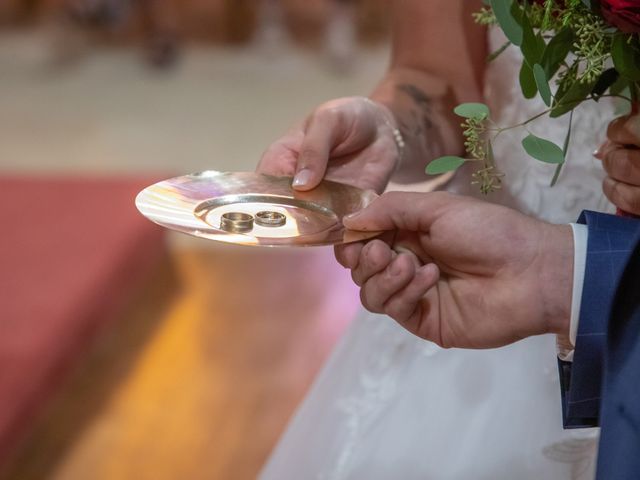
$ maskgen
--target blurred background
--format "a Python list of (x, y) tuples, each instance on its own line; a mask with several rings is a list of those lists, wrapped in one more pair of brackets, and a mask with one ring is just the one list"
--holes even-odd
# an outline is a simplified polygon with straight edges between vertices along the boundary
[(166, 177), (209, 169), (229, 171), (253, 170), (264, 148), (320, 102), (340, 96), (369, 93), (386, 68), (388, 17), (384, 0), (0, 0), (0, 479), (108, 480), (253, 479), (336, 340), (357, 311), (358, 296), (347, 273), (334, 262), (331, 249), (275, 250), (227, 246), (169, 233), (143, 219), (134, 208), (134, 195), (146, 185)]

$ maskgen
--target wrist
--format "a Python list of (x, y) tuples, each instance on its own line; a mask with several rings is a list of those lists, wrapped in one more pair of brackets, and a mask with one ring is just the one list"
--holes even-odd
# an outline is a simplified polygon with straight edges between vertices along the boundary
[(463, 145), (459, 118), (452, 112), (457, 102), (451, 86), (444, 78), (411, 68), (393, 67), (373, 93), (371, 97), (391, 111), (396, 126), (404, 137), (405, 147), (402, 162), (395, 172), (394, 180), (399, 183), (409, 183), (428, 180), (424, 169), (430, 161), (443, 155), (461, 151)]
[(390, 137), (394, 142), (397, 154), (395, 156), (393, 160), (393, 167), (391, 171), (392, 174), (399, 169), (403, 159), (406, 146), (405, 140), (400, 130), (398, 122), (392, 110), (384, 104), (368, 97), (362, 97), (375, 108), (377, 121), (379, 125), (379, 129), (383, 131), (385, 135)]
[(567, 225), (556, 225), (546, 224), (541, 250), (541, 267), (539, 272), (541, 287), (543, 333), (552, 333), (569, 338), (572, 296), (573, 292), (574, 246), (572, 228)]

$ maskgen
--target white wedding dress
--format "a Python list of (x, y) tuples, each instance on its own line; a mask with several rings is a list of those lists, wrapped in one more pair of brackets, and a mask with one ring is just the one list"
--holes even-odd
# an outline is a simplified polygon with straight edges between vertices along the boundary
[[(597, 429), (563, 431), (554, 335), (532, 337), (501, 349), (473, 351), (445, 350), (411, 335), (389, 318), (362, 312), (350, 327), (302, 403), (261, 474), (261, 480), (433, 480), (537, 480), (592, 479), (597, 443)], [(570, 154), (557, 186), (549, 187), (555, 167), (526, 157), (519, 142), (527, 133), (519, 129), (503, 133), (495, 147), (496, 162), (505, 176), (502, 191), (483, 198), (502, 203), (551, 222), (564, 223), (575, 221), (582, 209), (612, 211), (601, 191), (602, 169), (592, 153), (604, 137), (607, 125), (614, 115), (611, 103), (603, 99), (598, 105), (590, 101), (575, 112)], [(540, 100), (524, 101), (518, 85), (519, 53), (512, 47), (487, 67), (485, 97), (499, 126), (518, 123), (545, 109)], [(562, 145), (569, 116), (554, 120), (542, 119), (530, 127), (531, 131)], [(470, 183), (470, 170), (457, 173), (448, 190), (481, 196)], [(502, 33), (492, 30), (489, 43), (495, 48), (503, 43)]]

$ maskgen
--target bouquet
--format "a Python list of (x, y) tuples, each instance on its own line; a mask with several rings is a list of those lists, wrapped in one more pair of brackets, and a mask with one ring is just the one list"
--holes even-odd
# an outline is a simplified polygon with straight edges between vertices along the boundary
[(495, 167), (491, 143), (503, 132), (515, 128), (527, 129), (528, 124), (547, 115), (553, 118), (569, 115), (568, 127), (563, 146), (557, 145), (550, 141), (527, 132), (522, 141), (522, 146), (528, 155), (539, 161), (557, 165), (550, 185), (555, 184), (566, 158), (571, 136), (571, 127), (574, 109), (584, 101), (598, 101), (604, 97), (618, 97), (626, 100), (636, 111), (640, 95), (640, 0), (487, 0), (481, 11), (474, 14), (476, 22), (485, 25), (498, 24), (508, 40), (502, 47), (488, 57), (490, 62), (508, 48), (520, 48), (523, 58), (518, 80), (523, 94), (527, 98), (541, 97), (547, 109), (517, 125), (499, 126), (492, 119), (489, 107), (481, 103), (466, 103), (457, 106), (453, 111), (464, 120), (462, 125), (467, 157), (447, 156), (436, 159), (427, 166), (426, 173), (437, 174), (455, 170), (467, 162), (477, 162), (479, 166), (472, 181), (486, 194), (500, 187), (502, 174)]

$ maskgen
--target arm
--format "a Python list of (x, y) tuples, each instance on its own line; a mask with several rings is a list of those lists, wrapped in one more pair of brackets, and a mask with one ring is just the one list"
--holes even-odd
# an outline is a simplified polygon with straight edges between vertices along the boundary
[[(414, 182), (424, 178), (424, 168), (430, 160), (443, 154), (461, 153), (463, 144), (458, 124), (451, 111), (457, 102), (481, 99), (481, 80), (485, 56), (485, 30), (474, 24), (470, 14), (481, 5), (481, 0), (397, 0), (391, 3), (393, 8), (393, 34), (392, 57), (389, 70), (370, 98), (350, 97), (331, 100), (317, 107), (306, 119), (270, 145), (263, 155), (257, 170), (262, 173), (294, 176), (293, 187), (302, 191), (313, 189), (324, 178), (382, 192), (393, 173), (397, 181)], [(395, 141), (393, 128), (400, 128), (406, 146), (400, 163), (400, 153)]]
[(592, 212), (584, 212), (580, 219), (580, 223), (586, 224), (589, 230), (587, 246), (587, 255), (579, 322), (573, 362), (559, 361), (563, 412), (563, 421), (565, 428), (575, 428), (597, 426), (599, 422), (601, 388), (607, 327), (618, 283), (629, 260), (629, 256), (640, 231), (640, 222), (620, 217)]
[[(345, 218), (345, 226), (353, 230), (388, 232), (387, 237), (336, 247), (338, 262), (352, 270), (352, 278), (361, 288), (360, 295), (364, 306), (373, 312), (386, 313), (414, 334), (444, 347), (491, 348), (502, 346), (532, 335), (551, 333), (569, 336), (573, 286), (574, 244), (570, 228), (538, 221), (508, 208), (441, 192), (424, 194), (410, 193), (386, 193), (362, 211)], [(601, 403), (606, 417), (619, 414), (620, 398), (636, 413), (638, 403), (637, 366), (640, 362), (638, 336), (640, 329), (638, 282), (640, 239), (640, 220), (585, 211), (580, 220), (588, 229), (587, 249), (581, 251), (585, 262), (583, 288), (573, 362), (560, 362), (564, 426), (568, 428), (595, 426), (599, 423)], [(633, 353), (638, 362), (629, 361)], [(606, 356), (607, 374), (603, 374)]]
[(406, 145), (402, 160), (393, 179), (400, 182), (411, 182), (423, 175), (424, 169), (429, 160), (445, 154), (461, 154), (463, 150), (462, 136), (459, 128), (460, 120), (451, 111), (457, 103), (482, 100), (482, 80), (486, 55), (486, 30), (474, 23), (471, 13), (480, 9), (482, 1), (420, 0), (401, 0), (394, 2), (392, 54), (389, 70), (372, 95), (372, 99), (386, 106), (393, 113)]

